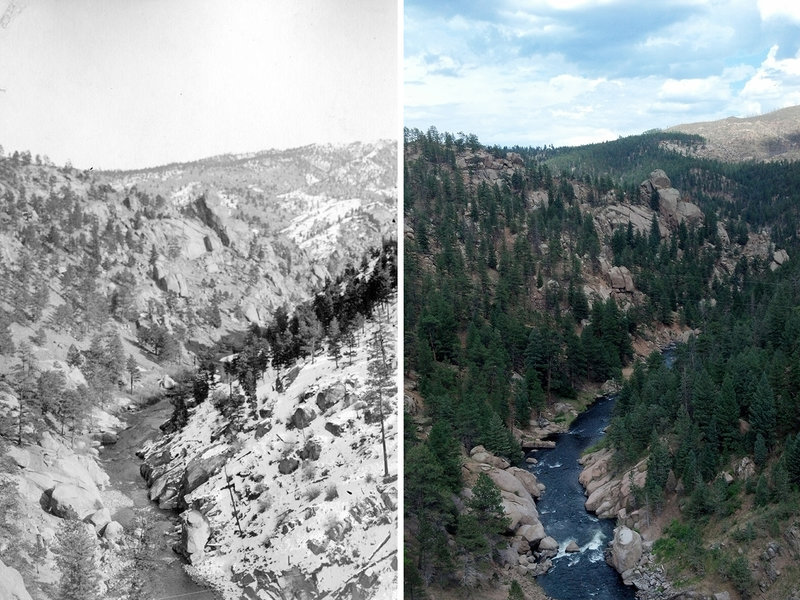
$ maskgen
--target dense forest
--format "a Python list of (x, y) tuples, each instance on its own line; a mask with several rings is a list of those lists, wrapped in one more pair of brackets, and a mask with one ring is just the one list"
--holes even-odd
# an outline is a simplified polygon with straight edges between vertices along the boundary
[[(704, 573), (703, 526), (711, 516), (733, 515), (743, 507), (773, 507), (773, 516), (785, 519), (798, 501), (793, 487), (800, 482), (800, 419), (797, 398), (800, 371), (797, 261), (773, 262), (773, 250), (784, 249), (789, 257), (798, 257), (799, 166), (794, 163), (724, 163), (692, 158), (676, 150), (703, 142), (696, 136), (658, 132), (577, 148), (483, 148), (475, 136), (441, 134), (434, 129), (405, 131), (405, 335), (406, 373), (423, 402), (419, 413), (406, 415), (406, 596), (418, 597), (430, 586), (450, 586), (458, 557), (490, 558), (492, 547), (502, 548), (502, 528), (490, 519), (484, 523), (481, 543), (476, 542), (470, 519), (479, 513), (454, 501), (462, 488), (461, 456), (478, 444), (513, 462), (522, 456), (514, 431), (559, 399), (569, 399), (609, 379), (621, 380), (622, 367), (633, 366), (632, 375), (623, 386), (606, 443), (616, 450), (615, 465), (621, 471), (649, 454), (651, 463), (645, 488), (636, 496), (646, 510), (661, 511), (667, 495), (682, 507), (681, 521), (693, 524), (694, 577)], [(667, 171), (674, 187), (703, 214), (696, 219), (665, 224), (657, 193), (640, 184), (655, 168)], [(666, 328), (693, 333), (676, 348), (674, 366), (666, 367), (659, 354), (635, 357), (634, 343)], [(635, 282), (636, 294), (612, 293), (606, 298), (588, 292), (611, 266), (627, 268)], [(648, 228), (620, 222), (601, 227), (605, 206), (648, 208), (653, 218)], [(716, 555), (717, 569), (745, 595), (756, 584), (741, 573), (741, 561)], [(755, 473), (746, 486), (721, 484), (719, 474), (744, 457), (755, 463)], [(675, 547), (691, 543), (668, 535), (666, 560), (682, 554)]]

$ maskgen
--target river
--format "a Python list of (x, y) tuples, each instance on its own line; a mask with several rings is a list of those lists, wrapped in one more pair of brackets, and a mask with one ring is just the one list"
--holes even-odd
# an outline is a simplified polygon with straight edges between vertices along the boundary
[(153, 568), (153, 600), (177, 599), (194, 600), (211, 600), (219, 597), (210, 590), (195, 583), (183, 569), (183, 562), (172, 550), (172, 546), (177, 540), (175, 512), (161, 510), (148, 499), (146, 482), (140, 475), (141, 461), (135, 454), (147, 441), (160, 435), (159, 426), (169, 418), (172, 408), (167, 399), (123, 416), (129, 427), (119, 432), (117, 444), (104, 447), (100, 457), (104, 468), (110, 479), (111, 487), (133, 500), (133, 507), (121, 507), (112, 517), (127, 528), (137, 511), (144, 510), (161, 534), (159, 540), (158, 564)]
[[(585, 492), (578, 480), (582, 467), (578, 462), (582, 452), (601, 438), (610, 419), (614, 403), (613, 398), (600, 398), (575, 419), (567, 432), (555, 436), (556, 448), (535, 451), (531, 454), (539, 463), (528, 467), (546, 487), (537, 505), (545, 531), (560, 543), (558, 555), (552, 559), (553, 567), (548, 573), (536, 579), (549, 596), (558, 600), (583, 600), (591, 598), (601, 600), (631, 600), (635, 598), (635, 588), (624, 585), (618, 573), (605, 562), (603, 552), (613, 536), (614, 521), (607, 519), (600, 519), (584, 510)], [(565, 553), (564, 549), (571, 539), (582, 549), (576, 553)]]

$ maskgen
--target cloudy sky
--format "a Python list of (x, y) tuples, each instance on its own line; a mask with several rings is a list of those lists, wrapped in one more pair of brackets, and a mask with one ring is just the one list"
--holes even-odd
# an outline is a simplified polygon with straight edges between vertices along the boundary
[(0, 0), (0, 143), (6, 151), (25, 150), (49, 156), (57, 165), (69, 160), (80, 168), (135, 168), (193, 159), (229, 152), (245, 152), (310, 144), (398, 137), (398, 8), (395, 0), (117, 0)]
[(450, 0), (441, 2), (406, 0), (404, 18), (404, 123), (425, 130), (432, 125), (440, 131), (475, 133), (483, 143), (506, 145), (571, 145), (605, 140), (684, 123), (719, 119), (731, 116), (749, 116), (800, 103), (800, 3), (789, 0), (677, 0), (673, 1), (607, 0)]

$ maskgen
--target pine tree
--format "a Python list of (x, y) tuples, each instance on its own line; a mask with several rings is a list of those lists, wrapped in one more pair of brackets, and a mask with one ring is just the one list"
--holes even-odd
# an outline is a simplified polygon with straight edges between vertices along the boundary
[(133, 389), (134, 381), (138, 380), (141, 376), (139, 370), (139, 366), (133, 355), (129, 353), (129, 356), (126, 362), (126, 370), (130, 377), (130, 393), (133, 394)]
[(762, 434), (758, 432), (754, 446), (754, 462), (759, 469), (762, 469), (766, 463), (768, 456), (768, 451), (765, 440)]
[(10, 320), (5, 312), (6, 311), (0, 311), (0, 355), (8, 356), (13, 355), (16, 350), (10, 328)]
[[(386, 445), (384, 419), (383, 396), (384, 390), (392, 386), (392, 378), (393, 372), (384, 341), (382, 328), (378, 325), (370, 341), (370, 351), (372, 358), (368, 364), (368, 370), (371, 385), (378, 397), (378, 406), (381, 430), (381, 439), (384, 463), (384, 477), (388, 477), (388, 458)], [(330, 324), (335, 324), (335, 317)]]
[(750, 407), (750, 419), (751, 429), (754, 436), (761, 434), (765, 441), (768, 448), (772, 446), (776, 435), (776, 424), (777, 415), (773, 392), (765, 374), (762, 374), (761, 378), (756, 388)]
[(484, 529), (493, 534), (499, 534), (504, 532), (508, 525), (509, 521), (505, 514), (502, 501), (502, 496), (498, 487), (485, 473), (480, 473), (472, 490), (473, 495), (467, 503), (468, 508)]
[(99, 598), (98, 584), (99, 580), (96, 562), (96, 537), (87, 531), (87, 526), (78, 520), (69, 519), (62, 522), (56, 534), (56, 544), (54, 550), (56, 557), (56, 563), (61, 573), (58, 590), (57, 600), (94, 600)]
[(338, 361), (341, 357), (341, 333), (337, 317), (333, 317), (328, 327), (328, 336), (329, 340), (328, 349), (328, 355), (335, 360), (336, 367), (338, 370)]

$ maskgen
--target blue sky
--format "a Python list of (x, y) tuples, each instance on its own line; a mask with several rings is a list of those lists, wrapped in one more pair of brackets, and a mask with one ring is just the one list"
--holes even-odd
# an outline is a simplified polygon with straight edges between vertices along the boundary
[(398, 1), (394, 0), (134, 0), (0, 0), (0, 143), (6, 151), (26, 150), (47, 156), (59, 165), (68, 160), (80, 168), (135, 168), (196, 159), (228, 152), (238, 153), (327, 142), (339, 143), (399, 137), (398, 80)]
[(406, 0), (404, 12), (404, 124), (409, 127), (476, 134), (483, 143), (506, 145), (570, 145), (606, 140), (683, 123), (714, 120), (732, 116), (749, 116), (800, 103), (800, 2), (785, 0), (679, 0), (666, 2), (633, 0), (476, 0), (435, 2)]

